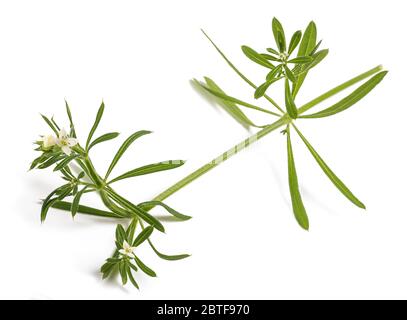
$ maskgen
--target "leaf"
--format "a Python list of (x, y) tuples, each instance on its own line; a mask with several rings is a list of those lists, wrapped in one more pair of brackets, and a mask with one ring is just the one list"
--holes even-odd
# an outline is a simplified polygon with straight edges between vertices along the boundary
[(254, 96), (255, 99), (259, 99), (259, 98), (263, 97), (267, 89), (275, 82), (279, 80), (280, 79), (273, 79), (269, 80), (264, 83), (258, 87), (255, 91)]
[(123, 260), (121, 260), (119, 264), (119, 272), (122, 280), (122, 284), (125, 285), (127, 282), (127, 277), (126, 262)]
[(127, 264), (126, 266), (128, 278), (135, 288), (139, 289), (139, 285), (138, 284), (134, 278), (131, 271), (129, 266)]
[(272, 55), (268, 54), (266, 54), (262, 53), (261, 56), (268, 60), (276, 62), (281, 62), (281, 59)]
[(320, 40), (316, 45), (312, 51), (311, 50), (310, 56), (314, 55), (316, 53), (322, 42), (322, 40)]
[(43, 119), (53, 131), (58, 137), (59, 133), (59, 132), (55, 126), (46, 116), (41, 114), (41, 116)]
[(282, 53), (286, 51), (286, 42), (284, 30), (281, 24), (278, 20), (277, 18), (273, 18), (272, 25), (272, 29), (275, 40), (280, 52)]
[(57, 162), (65, 158), (67, 156), (59, 154), (56, 154), (40, 165), (39, 164), (38, 169), (43, 169), (47, 168), (51, 166)]
[(294, 50), (295, 50), (298, 45), (300, 41), (302, 36), (302, 32), (299, 30), (293, 34), (293, 35), (290, 41), (288, 52), (288, 55), (291, 55)]
[(133, 218), (129, 226), (126, 231), (126, 238), (128, 239), (129, 243), (133, 243), (134, 237), (135, 232), (137, 227), (138, 221), (138, 219), (137, 218)]
[(127, 172), (111, 180), (108, 184), (114, 183), (114, 182), (125, 179), (137, 176), (149, 174), (173, 169), (177, 168), (181, 166), (186, 162), (182, 160), (168, 160), (170, 161), (161, 162), (140, 167)]
[(271, 71), (267, 74), (266, 79), (267, 80), (269, 81), (275, 78), (282, 69), (283, 67), (283, 65), (279, 64), (281, 65), (276, 66), (276, 68)]
[(86, 144), (86, 150), (89, 150), (89, 146), (92, 138), (98, 126), (103, 115), (105, 106), (103, 100), (98, 110), (95, 121), (89, 133)]
[(171, 207), (160, 201), (156, 201), (152, 200), (154, 201), (149, 201), (141, 203), (139, 205), (141, 208), (146, 207), (150, 208), (158, 205), (159, 206), (163, 207), (166, 211), (175, 217), (183, 221), (185, 221), (190, 219), (193, 217), (186, 215), (182, 214), (179, 212), (171, 208)]
[(281, 55), (280, 54), (278, 51), (272, 48), (266, 48), (267, 51), (277, 56)]
[(118, 224), (116, 228), (116, 234), (115, 232), (116, 240), (121, 246), (123, 246), (124, 241), (127, 241), (126, 233), (122, 225), (120, 224)]
[(80, 200), (82, 196), (87, 189), (89, 187), (85, 186), (83, 189), (76, 194), (72, 203), (71, 212), (73, 218), (75, 217), (78, 211)]
[(274, 115), (279, 116), (279, 115), (271, 111), (256, 106), (249, 103), (247, 103), (238, 99), (219, 92), (213, 90), (205, 86), (202, 86), (203, 88), (215, 96), (227, 101), (249, 108), (266, 113)]
[(152, 277), (156, 277), (156, 273), (151, 269), (144, 264), (136, 255), (134, 259), (137, 265), (143, 272)]
[(71, 154), (71, 155), (66, 157), (61, 161), (57, 164), (53, 170), (54, 171), (58, 171), (64, 168), (73, 160), (79, 156), (76, 154)]
[[(46, 199), (44, 199), (41, 210), (41, 222), (44, 222), (46, 218), (49, 208), (57, 201), (62, 199), (68, 194), (69, 194), (72, 189), (69, 184), (66, 184), (56, 189), (48, 195)], [(56, 196), (57, 197), (53, 198), (52, 198), (55, 194)]]
[[(97, 209), (95, 208), (82, 205), (78, 205), (77, 213), (95, 216), (101, 217), (112, 218), (122, 218), (111, 212)], [(62, 201), (58, 201), (54, 203), (53, 202), (52, 207), (60, 210), (71, 211), (72, 206), (72, 202)]]
[(190, 255), (189, 254), (171, 255), (166, 255), (159, 252), (152, 243), (151, 240), (148, 239), (148, 241), (151, 247), (156, 254), (156, 255), (162, 259), (169, 261), (173, 261), (180, 260), (190, 257)]
[[(312, 20), (307, 27), (304, 33), (304, 35), (300, 44), (297, 57), (298, 56), (309, 56), (312, 51), (315, 47), (316, 46), (317, 30), (315, 23)], [(304, 73), (299, 76), (295, 85), (293, 89), (293, 97), (295, 98), (303, 83), (306, 77), (307, 73)]]
[(296, 219), (300, 226), (306, 230), (310, 229), (309, 228), (309, 223), (306, 211), (302, 201), (301, 196), (299, 189), (297, 176), (292, 148), (289, 127), (287, 127), (287, 148), (288, 166), (289, 186), (292, 204), (293, 211)]
[(31, 170), (35, 168), (38, 165), (42, 163), (51, 157), (52, 157), (52, 153), (43, 153), (38, 157), (33, 160), (30, 166), (29, 170)]
[(300, 116), (303, 118), (320, 118), (330, 116), (343, 111), (351, 107), (352, 106), (364, 97), (378, 85), (384, 78), (387, 75), (388, 71), (382, 71), (371, 78), (355, 90), (349, 95), (344, 98), (332, 106), (313, 114), (306, 115)]
[(329, 51), (328, 49), (324, 49), (324, 50), (319, 51), (312, 56), (312, 61), (309, 63), (302, 66), (299, 73), (300, 75), (306, 73), (317, 65), (328, 55)]
[(106, 279), (112, 272), (114, 269), (118, 264), (109, 262), (106, 262), (101, 268), (100, 270), (103, 275), (102, 279)]
[[(237, 121), (247, 129), (251, 126), (255, 127), (259, 127), (253, 123), (240, 109), (237, 105), (229, 101), (216, 97), (217, 100), (224, 109)], [(204, 77), (207, 86), (212, 90), (220, 92), (221, 94), (225, 94), (225, 92), (211, 79), (207, 77)], [(197, 82), (198, 85), (201, 85), (198, 81)]]
[(298, 112), (292, 96), (290, 87), (288, 79), (286, 79), (285, 82), (285, 100), (287, 112), (290, 117), (290, 118), (295, 119), (298, 117)]
[(309, 56), (304, 56), (302, 57), (297, 57), (292, 59), (288, 61), (288, 63), (303, 64), (312, 62), (313, 58)]
[(140, 232), (140, 233), (136, 238), (133, 243), (133, 247), (137, 247), (139, 246), (146, 240), (150, 237), (154, 230), (155, 229), (151, 226), (148, 226)]
[(73, 122), (71, 111), (69, 106), (66, 100), (65, 101), (66, 111), (70, 124), (70, 136), (74, 138), (76, 138), (77, 137), (75, 129)]
[(121, 204), (124, 208), (126, 208), (149, 224), (153, 226), (158, 230), (162, 232), (166, 232), (164, 227), (158, 219), (157, 219), (144, 210), (137, 206), (132, 203), (126, 199), (115, 193), (110, 190), (108, 190), (109, 195), (116, 201)]
[(308, 149), (323, 171), (331, 181), (345, 197), (349, 199), (352, 203), (361, 208), (366, 209), (365, 205), (357, 198), (353, 194), (346, 186), (334, 173), (306, 139), (296, 126), (294, 126), (295, 129)]
[(267, 68), (273, 69), (274, 67), (275, 66), (271, 63), (265, 58), (260, 54), (253, 49), (247, 46), (243, 45), (241, 48), (243, 52), (246, 56), (248, 58), (254, 62), (258, 64)]
[(133, 142), (142, 136), (151, 133), (151, 131), (142, 130), (137, 132), (136, 132), (126, 139), (117, 152), (112, 161), (106, 174), (105, 180), (106, 180), (112, 171), (113, 169), (124, 153), (130, 146)]
[(96, 145), (103, 142), (114, 139), (115, 138), (120, 135), (119, 134), (118, 132), (111, 132), (113, 133), (108, 133), (101, 136), (96, 139), (91, 143), (90, 144), (88, 150), (89, 150), (95, 146)]
[(296, 78), (290, 69), (285, 65), (283, 66), (284, 68), (285, 74), (290, 81), (294, 83), (296, 82)]

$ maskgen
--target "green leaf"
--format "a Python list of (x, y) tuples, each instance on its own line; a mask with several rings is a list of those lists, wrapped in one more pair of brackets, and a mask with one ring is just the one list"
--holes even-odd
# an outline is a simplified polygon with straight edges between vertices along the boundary
[(119, 272), (122, 280), (122, 284), (125, 285), (127, 282), (127, 277), (126, 262), (123, 260), (121, 260), (119, 264)]
[(258, 87), (255, 91), (254, 96), (255, 99), (259, 99), (259, 98), (263, 97), (268, 88), (275, 82), (279, 80), (279, 79), (274, 78), (274, 79), (269, 80), (264, 83)]
[(31, 170), (35, 168), (38, 165), (44, 162), (51, 157), (52, 157), (52, 153), (43, 153), (38, 157), (34, 159), (30, 166), (29, 170)]
[(116, 228), (116, 234), (115, 232), (116, 240), (119, 244), (123, 245), (124, 241), (127, 241), (126, 233), (122, 225), (120, 224), (118, 224)]
[(130, 146), (134, 141), (144, 135), (149, 134), (152, 132), (150, 131), (141, 130), (141, 131), (136, 132), (126, 139), (117, 152), (112, 161), (106, 174), (105, 180), (106, 180), (124, 153)]
[(70, 124), (70, 136), (75, 138), (77, 137), (74, 124), (73, 125), (73, 121), (71, 111), (69, 106), (66, 100), (65, 101), (66, 111)]
[[(46, 218), (49, 208), (57, 201), (62, 199), (69, 194), (72, 189), (69, 184), (66, 184), (56, 189), (48, 195), (46, 199), (44, 199), (41, 210), (41, 222), (44, 222)], [(56, 196), (57, 197), (52, 198), (55, 194)]]
[(175, 217), (183, 221), (185, 221), (190, 219), (193, 217), (186, 215), (182, 214), (179, 212), (171, 208), (171, 207), (160, 201), (156, 201), (152, 200), (154, 201), (149, 201), (141, 203), (137, 206), (140, 206), (141, 208), (145, 207), (150, 208), (157, 206), (157, 205), (162, 207), (169, 213)]
[(110, 190), (107, 190), (109, 194), (113, 199), (119, 203), (125, 208), (126, 208), (149, 224), (153, 226), (158, 230), (162, 232), (166, 232), (164, 227), (158, 219), (157, 219), (141, 208), (135, 205), (126, 199), (115, 193)]
[(274, 67), (275, 66), (271, 63), (265, 58), (260, 54), (253, 49), (245, 45), (241, 47), (241, 48), (243, 52), (246, 56), (248, 58), (254, 62), (258, 64), (267, 68), (273, 69)]
[(309, 55), (311, 56), (315, 54), (320, 46), (322, 42), (322, 40), (320, 40), (316, 45)]
[[(298, 57), (305, 56), (309, 56), (312, 51), (315, 47), (316, 45), (317, 33), (317, 29), (315, 24), (312, 20), (307, 27), (301, 42), (300, 45), (298, 52)], [(293, 97), (295, 98), (303, 83), (306, 77), (307, 73), (302, 73), (298, 78), (296, 83), (293, 89)]]
[(58, 130), (55, 126), (46, 116), (41, 114), (41, 116), (43, 119), (53, 131), (56, 135), (57, 136), (59, 135), (59, 131)]
[(300, 226), (306, 230), (310, 229), (309, 228), (309, 223), (306, 211), (302, 201), (301, 196), (299, 189), (297, 176), (292, 148), (289, 127), (287, 127), (287, 148), (288, 162), (288, 166), (289, 186), (292, 204), (293, 211), (296, 219)]
[(130, 260), (129, 262), (129, 267), (136, 272), (138, 272), (138, 269), (133, 263), (132, 264)]
[(116, 263), (106, 262), (101, 268), (100, 270), (103, 275), (102, 279), (106, 279), (112, 272), (114, 269), (118, 264)]
[(288, 79), (286, 79), (285, 82), (285, 100), (287, 112), (290, 117), (290, 118), (295, 119), (298, 117), (298, 112), (293, 98), (291, 92), (290, 85)]
[[(251, 126), (255, 127), (259, 127), (253, 123), (240, 109), (237, 105), (229, 101), (221, 99), (222, 98), (216, 97), (215, 97), (220, 104), (223, 108), (225, 110), (237, 121), (247, 129)], [(226, 94), (213, 80), (207, 77), (204, 77), (207, 86), (211, 89), (219, 92), (222, 94)], [(201, 86), (201, 85), (197, 80), (196, 82), (197, 84)]]
[(273, 18), (272, 25), (272, 29), (275, 40), (280, 52), (282, 53), (286, 51), (286, 42), (284, 30), (281, 24), (277, 19), (278, 18)]
[(300, 75), (306, 73), (317, 65), (328, 55), (329, 51), (328, 49), (324, 49), (324, 50), (319, 51), (312, 56), (312, 60), (310, 63), (306, 64), (303, 65), (299, 72)]
[(277, 116), (279, 116), (279, 115), (271, 111), (256, 106), (249, 103), (247, 103), (238, 99), (219, 92), (213, 90), (205, 86), (202, 86), (203, 88), (215, 96), (227, 101), (249, 108), (259, 111)]
[(262, 53), (261, 56), (268, 60), (276, 62), (281, 62), (281, 59), (272, 55), (268, 54), (266, 54)]
[(103, 142), (114, 139), (115, 138), (120, 135), (119, 134), (118, 132), (111, 132), (113, 133), (108, 133), (101, 136), (96, 139), (91, 143), (90, 144), (88, 150), (89, 150), (95, 146), (96, 145)]
[(288, 79), (292, 82), (294, 83), (296, 82), (296, 78), (290, 69), (285, 65), (283, 66), (284, 68), (285, 74)]
[(147, 227), (141, 231), (139, 235), (138, 235), (134, 241), (132, 246), (134, 247), (138, 247), (139, 246), (146, 240), (150, 237), (154, 230), (155, 229), (151, 226), (149, 226)]
[(293, 34), (293, 35), (290, 41), (288, 52), (288, 55), (291, 55), (294, 50), (295, 50), (298, 45), (300, 41), (302, 36), (302, 32), (299, 30)]
[(138, 284), (134, 278), (131, 271), (129, 266), (127, 264), (126, 266), (128, 278), (135, 288), (139, 289), (139, 285)]
[(123, 174), (111, 180), (108, 184), (114, 183), (114, 182), (125, 179), (137, 176), (149, 174), (173, 169), (177, 168), (181, 166), (186, 162), (182, 160), (168, 160), (170, 161), (158, 162), (160, 163), (151, 164), (134, 169)]
[(312, 62), (313, 58), (309, 56), (304, 56), (302, 57), (297, 57), (292, 59), (288, 61), (288, 63), (303, 64)]
[[(109, 218), (123, 218), (118, 216), (112, 212), (101, 210), (92, 207), (81, 205), (79, 205), (77, 209), (77, 213), (95, 216)], [(52, 204), (53, 208), (66, 211), (71, 211), (72, 205), (74, 205), (70, 202), (64, 201), (58, 201)]]
[(352, 106), (364, 97), (378, 85), (384, 78), (387, 75), (388, 71), (382, 71), (371, 78), (355, 90), (352, 93), (335, 104), (334, 105), (314, 114), (300, 116), (303, 118), (320, 118), (330, 116), (343, 111), (351, 107)]
[(65, 158), (66, 156), (58, 153), (56, 154), (40, 165), (39, 164), (38, 169), (43, 169), (47, 168), (51, 166), (57, 162)]
[(71, 155), (66, 157), (61, 161), (57, 164), (53, 170), (54, 171), (58, 171), (64, 168), (73, 160), (79, 156), (80, 155), (75, 154), (71, 154)]
[(189, 254), (171, 255), (167, 255), (163, 254), (157, 250), (150, 240), (148, 238), (148, 241), (152, 249), (156, 254), (156, 255), (162, 259), (169, 261), (173, 261), (180, 260), (190, 257), (190, 255)]
[(102, 102), (97, 114), (95, 121), (89, 133), (86, 144), (86, 150), (89, 150), (89, 146), (93, 136), (100, 122), (104, 112), (104, 108), (105, 108), (104, 102)]
[(267, 51), (277, 56), (281, 55), (280, 54), (278, 51), (272, 48), (266, 48)]
[(156, 277), (156, 273), (142, 262), (136, 255), (134, 259), (138, 267), (146, 274), (152, 277)]
[(349, 199), (352, 203), (361, 208), (366, 209), (365, 205), (355, 196), (353, 194), (346, 186), (334, 173), (311, 145), (299, 130), (296, 126), (293, 126), (302, 140), (309, 150), (312, 155), (323, 171), (331, 181), (345, 197)]
[(128, 239), (129, 243), (133, 243), (134, 237), (135, 232), (137, 227), (138, 221), (138, 220), (136, 217), (134, 220), (133, 218), (129, 226), (126, 231), (126, 238)]
[(80, 200), (82, 196), (87, 189), (89, 187), (85, 186), (83, 189), (76, 194), (72, 203), (71, 211), (72, 217), (75, 217), (78, 211)]
[(278, 74), (278, 73), (282, 71), (283, 65), (279, 64), (281, 65), (276, 66), (276, 68), (269, 72), (266, 77), (266, 80), (269, 81), (275, 78)]

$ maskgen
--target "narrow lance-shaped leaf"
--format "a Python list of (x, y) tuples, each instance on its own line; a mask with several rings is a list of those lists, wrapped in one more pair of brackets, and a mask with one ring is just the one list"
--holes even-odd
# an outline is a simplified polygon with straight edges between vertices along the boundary
[(251, 104), (240, 100), (236, 98), (221, 93), (213, 90), (205, 86), (202, 86), (203, 88), (215, 96), (225, 100), (228, 101), (232, 102), (245, 107), (256, 110), (262, 112), (270, 114), (277, 116), (279, 116), (278, 114), (268, 110), (262, 108)]
[(133, 218), (129, 226), (126, 231), (126, 236), (129, 241), (129, 243), (133, 243), (134, 239), (134, 235), (137, 227), (138, 222), (138, 218)]
[(52, 122), (46, 116), (41, 114), (42, 119), (46, 122), (48, 126), (52, 129), (57, 136), (59, 135), (59, 131), (58, 130)]
[[(92, 207), (81, 205), (79, 205), (77, 209), (77, 213), (95, 216), (99, 217), (112, 218), (118, 219), (119, 218), (124, 218), (118, 216), (112, 212), (98, 209)], [(67, 211), (71, 211), (72, 205), (72, 203), (67, 201), (58, 201), (54, 203), (53, 202), (52, 207), (57, 209)]]
[(150, 131), (143, 130), (135, 133), (130, 136), (130, 137), (126, 139), (117, 152), (112, 161), (110, 165), (106, 174), (105, 178), (106, 180), (124, 153), (130, 146), (134, 141), (144, 135), (149, 134), (152, 132)]
[(53, 171), (58, 171), (64, 168), (73, 160), (79, 156), (76, 154), (70, 154), (72, 155), (68, 156), (58, 163), (55, 167)]
[(286, 51), (286, 42), (284, 30), (282, 25), (278, 20), (277, 18), (273, 18), (272, 25), (272, 29), (275, 40), (280, 52), (282, 53)]
[(284, 68), (285, 74), (288, 79), (293, 83), (297, 82), (296, 81), (296, 78), (290, 69), (285, 65), (283, 66)]
[(299, 30), (293, 34), (293, 35), (290, 41), (288, 52), (288, 55), (291, 55), (294, 50), (295, 50), (298, 45), (300, 41), (302, 36), (302, 32)]
[(293, 119), (296, 119), (298, 116), (298, 112), (291, 93), (290, 85), (288, 79), (286, 79), (285, 82), (285, 100), (287, 112), (289, 116)]
[(334, 173), (306, 139), (296, 126), (293, 126), (302, 140), (309, 150), (312, 155), (323, 171), (331, 181), (345, 197), (349, 199), (352, 203), (361, 208), (366, 209), (365, 205), (358, 199)]
[(125, 285), (127, 282), (127, 277), (126, 262), (123, 260), (122, 259), (119, 263), (119, 272), (122, 280), (122, 284)]
[[(41, 222), (45, 222), (46, 217), (50, 207), (51, 208), (54, 203), (62, 199), (69, 194), (72, 189), (69, 184), (66, 184), (56, 189), (48, 195), (46, 199), (44, 199), (41, 210)], [(52, 197), (55, 195), (54, 199)]]
[(266, 77), (266, 80), (269, 81), (275, 78), (276, 78), (276, 77), (279, 73), (280, 72), (282, 71), (283, 65), (281, 64), (277, 66), (276, 67), (276, 68), (269, 72)]
[[(247, 129), (251, 126), (256, 127), (260, 127), (256, 125), (240, 110), (240, 109), (236, 104), (226, 100), (216, 97), (222, 107), (237, 121)], [(207, 86), (211, 89), (219, 92), (222, 94), (226, 94), (213, 80), (207, 77), (204, 77)], [(201, 85), (198, 81), (197, 82), (198, 85)]]
[(190, 255), (188, 254), (171, 255), (167, 255), (162, 253), (158, 251), (149, 238), (148, 241), (151, 247), (158, 257), (159, 257), (164, 260), (171, 261), (175, 261), (184, 259), (190, 257)]
[[(301, 42), (300, 45), (298, 52), (298, 57), (304, 56), (308, 56), (316, 46), (317, 33), (317, 29), (315, 24), (312, 20), (307, 27)], [(303, 72), (298, 78), (296, 83), (293, 88), (293, 97), (295, 98), (297, 95), (305, 79), (307, 74)]]
[(66, 100), (65, 101), (66, 111), (70, 124), (70, 136), (75, 138), (77, 137), (75, 129), (71, 112), (70, 108)]
[(265, 93), (270, 86), (274, 83), (280, 79), (275, 78), (273, 79), (267, 80), (266, 82), (261, 85), (255, 90), (254, 97), (255, 99), (259, 99), (260, 97), (264, 96)]
[(38, 166), (39, 169), (43, 169), (47, 168), (51, 166), (57, 162), (65, 158), (67, 156), (59, 154), (56, 154), (50, 158), (49, 159)]
[(156, 201), (152, 200), (154, 201), (149, 201), (141, 203), (137, 206), (139, 206), (142, 208), (146, 208), (146, 210), (156, 206), (160, 206), (162, 207), (169, 213), (178, 219), (184, 221), (188, 220), (192, 218), (191, 216), (185, 215), (175, 210), (169, 206), (164, 203), (160, 201)]
[(109, 184), (113, 183), (117, 181), (137, 176), (149, 174), (173, 169), (177, 168), (181, 166), (186, 162), (182, 160), (171, 160), (167, 161), (153, 164), (151, 164), (134, 169), (119, 176), (109, 181)]
[(152, 277), (156, 277), (156, 273), (150, 268), (143, 263), (136, 255), (134, 259), (138, 267), (146, 274)]
[(313, 58), (309, 56), (306, 56), (302, 57), (297, 57), (289, 60), (288, 63), (303, 64), (312, 62)]
[(83, 189), (76, 194), (72, 203), (71, 212), (73, 218), (75, 217), (78, 211), (80, 200), (82, 196), (87, 189), (89, 187), (85, 186)]
[(86, 150), (90, 149), (89, 148), (90, 143), (95, 132), (100, 122), (104, 112), (104, 108), (105, 108), (104, 102), (102, 102), (100, 107), (99, 107), (95, 121), (89, 133), (86, 144)]
[(245, 45), (241, 47), (241, 48), (243, 52), (249, 59), (258, 64), (267, 68), (273, 69), (274, 67), (275, 66), (271, 63), (264, 57), (253, 49)]
[(132, 284), (132, 285), (138, 289), (139, 289), (139, 285), (138, 284), (134, 278), (132, 274), (132, 272), (129, 265), (126, 264), (126, 267), (128, 278)]
[(119, 133), (117, 132), (111, 132), (113, 133), (108, 133), (101, 136), (95, 139), (89, 146), (88, 150), (92, 149), (94, 146), (98, 144), (106, 141), (111, 140), (119, 136)]
[(319, 112), (313, 114), (300, 116), (303, 118), (320, 118), (330, 116), (336, 114), (345, 110), (349, 108), (355, 104), (364, 97), (378, 85), (384, 78), (388, 72), (386, 70), (375, 75), (359, 87), (349, 95), (332, 106), (325, 109)]
[(268, 54), (266, 54), (262, 53), (261, 56), (268, 60), (276, 62), (281, 62), (281, 59), (272, 55)]
[(288, 168), (289, 186), (292, 204), (293, 211), (296, 219), (300, 226), (306, 230), (310, 229), (309, 228), (309, 222), (307, 214), (304, 206), (302, 200), (301, 195), (299, 190), (298, 181), (292, 148), (289, 128), (288, 126), (286, 131), (287, 137), (287, 146)]
[(148, 226), (140, 232), (140, 233), (136, 238), (133, 243), (133, 247), (137, 247), (139, 246), (146, 240), (150, 237), (154, 230), (155, 229), (151, 226)]
[(329, 52), (329, 49), (325, 49), (315, 53), (312, 57), (312, 61), (310, 63), (302, 65), (302, 69), (301, 67), (298, 72), (299, 76), (306, 73), (311, 69), (318, 65), (321, 61), (325, 59)]
[(127, 238), (126, 233), (122, 225), (120, 224), (118, 224), (116, 228), (116, 232), (115, 233), (116, 237), (116, 241), (121, 245), (123, 245), (124, 241), (127, 241)]

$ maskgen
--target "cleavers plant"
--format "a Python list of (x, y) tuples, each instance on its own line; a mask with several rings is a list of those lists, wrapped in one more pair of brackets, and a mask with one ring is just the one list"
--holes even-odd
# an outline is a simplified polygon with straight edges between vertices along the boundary
[[(160, 206), (180, 221), (191, 219), (161, 202), (190, 183), (258, 140), (279, 128), (283, 129), (282, 133), (286, 135), (288, 167), (288, 179), (294, 217), (302, 228), (309, 230), (309, 219), (300, 193), (291, 140), (292, 131), (297, 133), (319, 166), (339, 191), (356, 206), (365, 209), (365, 206), (333, 172), (298, 128), (297, 120), (327, 117), (346, 110), (363, 98), (386, 76), (387, 72), (378, 66), (347, 81), (324, 93), (300, 107), (296, 103), (296, 97), (309, 72), (321, 62), (329, 54), (327, 49), (319, 49), (322, 41), (317, 41), (317, 29), (314, 22), (310, 22), (304, 32), (296, 30), (288, 42), (282, 25), (275, 17), (272, 22), (272, 31), (277, 48), (266, 48), (264, 53), (260, 53), (247, 46), (242, 46), (242, 51), (249, 59), (267, 70), (264, 82), (257, 86), (234, 65), (204, 31), (205, 35), (226, 62), (254, 91), (254, 98), (267, 100), (275, 110), (269, 110), (233, 97), (225, 93), (212, 79), (205, 77), (203, 82), (194, 80), (197, 85), (214, 97), (221, 106), (245, 128), (259, 128), (259, 131), (215, 158), (159, 194), (151, 201), (135, 204), (118, 194), (111, 186), (114, 182), (132, 177), (177, 168), (185, 163), (179, 160), (166, 161), (134, 169), (109, 180), (111, 172), (127, 148), (138, 138), (151, 132), (139, 131), (130, 136), (120, 147), (107, 172), (103, 177), (98, 174), (90, 159), (89, 152), (97, 144), (116, 138), (118, 133), (107, 133), (93, 140), (94, 134), (103, 114), (104, 104), (100, 107), (94, 124), (83, 147), (79, 144), (68, 103), (66, 108), (70, 125), (69, 135), (59, 127), (53, 118), (42, 117), (55, 134), (42, 137), (36, 144), (41, 155), (33, 161), (31, 168), (45, 169), (55, 164), (54, 171), (59, 171), (66, 183), (52, 192), (42, 203), (41, 220), (45, 220), (48, 211), (51, 207), (71, 211), (73, 217), (78, 213), (123, 220), (127, 223), (126, 228), (119, 224), (116, 229), (116, 248), (113, 254), (100, 269), (104, 279), (118, 270), (124, 285), (129, 281), (138, 288), (137, 283), (132, 274), (140, 269), (149, 276), (155, 276), (155, 272), (145, 265), (136, 254), (137, 247), (146, 242), (159, 257), (166, 260), (179, 260), (190, 256), (185, 254), (171, 256), (163, 254), (156, 249), (150, 238), (155, 230), (164, 232), (164, 227), (160, 221), (148, 212), (156, 206)], [(329, 107), (314, 113), (307, 113), (310, 109), (348, 88), (364, 80), (365, 82), (348, 95)], [(239, 107), (249, 108), (278, 118), (275, 122), (260, 126), (253, 123)], [(79, 204), (83, 195), (91, 192), (97, 192), (107, 210), (101, 210)], [(266, 93), (269, 88), (280, 80), (284, 82), (284, 109)], [(64, 201), (68, 196), (73, 198), (72, 202)], [(136, 237), (137, 225), (141, 226)], [(79, 169), (75, 172), (76, 165)]]

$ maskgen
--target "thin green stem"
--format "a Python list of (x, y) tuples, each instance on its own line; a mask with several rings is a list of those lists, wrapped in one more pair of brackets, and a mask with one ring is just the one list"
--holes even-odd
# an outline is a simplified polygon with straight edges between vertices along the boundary
[[(249, 84), (252, 88), (257, 89), (257, 86), (250, 80), (240, 71), (237, 68), (226, 56), (220, 49), (205, 32), (205, 31), (201, 29), (201, 30), (205, 36), (211, 43), (218, 52), (227, 63), (244, 81)], [(284, 113), (284, 112), (280, 106), (270, 97), (266, 95), (262, 96), (266, 99), (275, 107), (281, 112)]]
[(376, 67), (351, 79), (328, 91), (307, 103), (301, 107), (298, 110), (300, 114), (305, 112), (307, 111), (316, 105), (322, 102), (338, 93), (351, 86), (375, 74), (383, 69), (384, 68), (380, 65)]
[(263, 129), (241, 142), (203, 166), (190, 174), (154, 198), (153, 201), (162, 201), (201, 176), (211, 170), (237, 153), (248, 147), (257, 141), (271, 132), (290, 122), (290, 119), (286, 116), (282, 116), (281, 118), (272, 124), (267, 126)]

